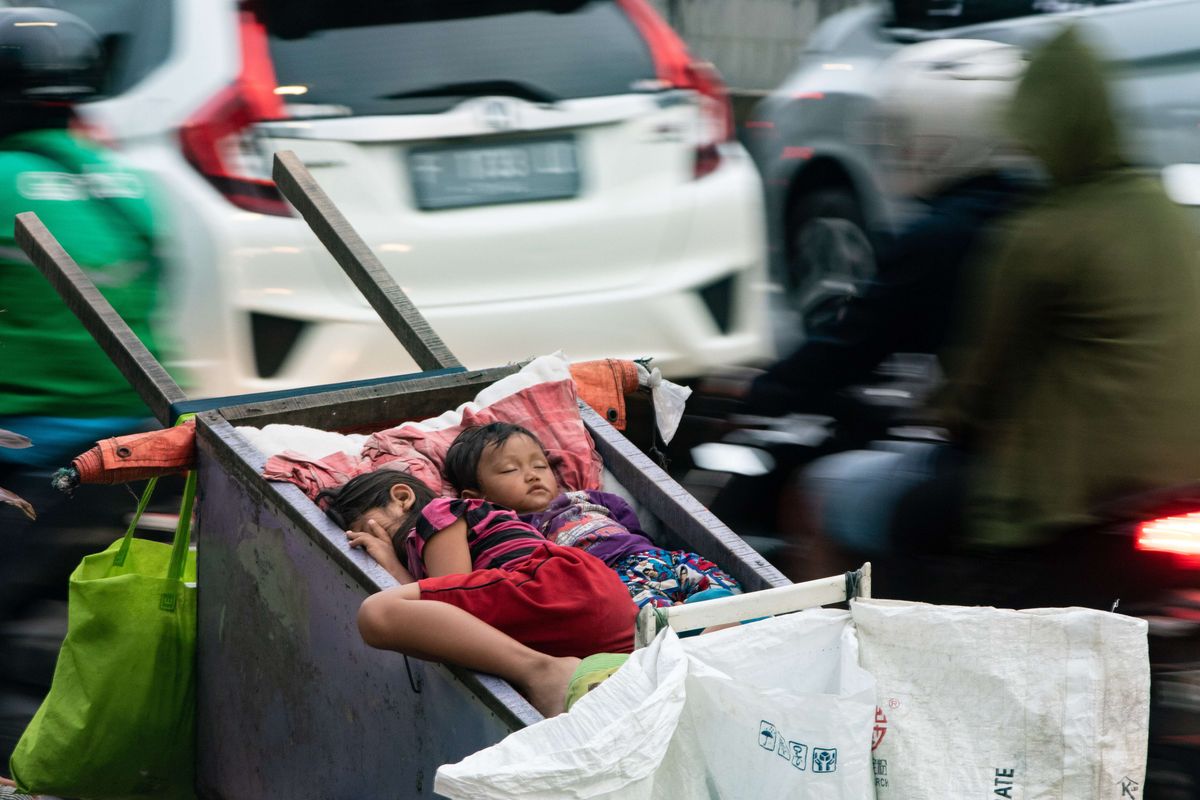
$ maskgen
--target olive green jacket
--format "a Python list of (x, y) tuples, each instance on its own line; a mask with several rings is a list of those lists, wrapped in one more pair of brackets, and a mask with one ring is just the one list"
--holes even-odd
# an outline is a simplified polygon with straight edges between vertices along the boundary
[(1166, 197), (1159, 181), (1125, 167), (1100, 63), (1071, 30), (1046, 45), (1031, 62), (1011, 107), (1011, 123), (1017, 137), (1045, 166), (1054, 186), (1041, 202), (1015, 215), (998, 245), (977, 302), (968, 305), (966, 358), (950, 368), (946, 412), (949, 425), (979, 455), (969, 485), (969, 539), (987, 546), (1031, 546), (1044, 543), (1058, 527), (1088, 522), (1090, 508), (1122, 494), (1200, 479), (1200, 241), (1191, 220)]

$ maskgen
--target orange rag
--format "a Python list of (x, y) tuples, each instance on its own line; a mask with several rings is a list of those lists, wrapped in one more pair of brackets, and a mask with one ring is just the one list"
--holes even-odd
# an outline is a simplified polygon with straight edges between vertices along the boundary
[(75, 458), (71, 464), (79, 473), (81, 484), (114, 484), (185, 472), (193, 467), (195, 460), (195, 421), (190, 420), (180, 425), (155, 431), (110, 438), (99, 442), (95, 447)]
[(626, 410), (625, 395), (637, 391), (639, 384), (637, 365), (632, 361), (609, 358), (571, 364), (570, 369), (579, 397), (617, 429), (624, 430), (626, 425)]

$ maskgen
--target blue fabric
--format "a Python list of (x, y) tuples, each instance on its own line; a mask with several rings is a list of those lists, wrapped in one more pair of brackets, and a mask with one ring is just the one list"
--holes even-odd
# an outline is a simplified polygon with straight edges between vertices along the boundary
[(666, 607), (687, 602), (691, 596), (719, 586), (732, 593), (741, 592), (738, 582), (714, 563), (693, 552), (653, 548), (629, 555), (615, 562), (612, 567), (625, 585), (635, 604), (640, 608), (648, 604), (657, 607)]
[[(728, 588), (717, 585), (691, 595), (686, 598), (683, 602), (687, 604), (733, 596), (734, 592)], [(687, 638), (699, 635), (703, 632), (703, 629), (695, 629), (678, 633), (679, 638)]]
[(805, 472), (805, 486), (813, 496), (822, 532), (842, 546), (868, 556), (881, 556), (893, 552), (892, 521), (898, 502), (912, 489), (930, 479), (935, 474), (937, 454), (944, 445), (927, 442), (891, 441), (873, 443), (870, 449), (839, 453), (814, 461)]
[(699, 602), (733, 596), (734, 592), (730, 589), (724, 586), (714, 586), (691, 595), (684, 600), (684, 604)]
[(76, 418), (33, 416), (0, 416), (0, 428), (27, 436), (34, 443), (30, 448), (16, 449), (0, 448), (0, 463), (18, 465), (39, 469), (54, 469), (68, 465), (77, 456), (93, 447), (97, 441), (115, 436), (155, 429), (160, 426), (153, 420), (140, 417), (114, 417)]

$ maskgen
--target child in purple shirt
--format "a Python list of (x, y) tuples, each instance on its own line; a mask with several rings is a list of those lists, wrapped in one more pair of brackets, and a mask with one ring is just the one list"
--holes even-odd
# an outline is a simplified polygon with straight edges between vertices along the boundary
[(635, 512), (620, 496), (600, 491), (560, 492), (546, 454), (536, 435), (521, 426), (497, 422), (464, 430), (447, 451), (444, 472), (463, 498), (479, 498), (512, 509), (556, 544), (577, 547), (602, 560), (618, 573), (638, 608), (650, 604), (661, 607), (740, 592), (738, 582), (713, 563), (688, 551), (672, 551), (657, 547), (642, 530)]

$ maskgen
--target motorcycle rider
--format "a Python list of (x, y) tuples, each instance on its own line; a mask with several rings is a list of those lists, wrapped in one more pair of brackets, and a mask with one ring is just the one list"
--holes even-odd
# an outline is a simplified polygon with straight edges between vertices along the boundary
[[(33, 210), (151, 351), (158, 350), (150, 320), (155, 312), (160, 269), (154, 250), (155, 226), (146, 183), (76, 131), (75, 104), (97, 94), (101, 84), (101, 52), (96, 34), (82, 19), (61, 10), (33, 7), (0, 9), (0, 364), (0, 427), (28, 437), (34, 446), (24, 449), (0, 449), (0, 485), (29, 500), (40, 517), (33, 523), (8, 506), (0, 506), (5, 518), (0, 554), (5, 570), (0, 590), (0, 619), (41, 593), (65, 590), (66, 577), (78, 556), (63, 555), (68, 529), (99, 522), (97, 512), (114, 493), (123, 507), (130, 505), (124, 491), (87, 486), (69, 500), (49, 487), (50, 473), (100, 439), (145, 428), (149, 411), (124, 378), (14, 241), (14, 214)], [(119, 513), (114, 513), (106, 537), (118, 534)]]
[[(904, 574), (926, 576), (894, 593), (938, 601), (1034, 605), (1096, 602), (1104, 580), (1092, 574), (1067, 590), (1057, 584), (1103, 544), (1087, 534), (1098, 506), (1119, 496), (1196, 480), (1200, 473), (1200, 370), (1200, 262), (1196, 234), (1157, 181), (1130, 168), (1125, 161), (1100, 61), (1075, 30), (1066, 29), (1033, 56), (1010, 105), (1006, 121), (1018, 141), (1044, 165), (1051, 187), (1042, 198), (1010, 216), (964, 296), (961, 331), (944, 360), (948, 378), (939, 411), (952, 445), (925, 445), (891, 464), (864, 464), (853, 452), (829, 458), (837, 469), (816, 462), (811, 469), (824, 533), (840, 544), (904, 559)], [(971, 578), (934, 587), (935, 558), (965, 548)]]
[(1100, 60), (1076, 29), (1067, 28), (1037, 51), (1018, 87), (1008, 118), (1015, 137), (1045, 166), (1052, 188), (1042, 200), (1017, 214), (1007, 235), (1001, 240), (970, 310), (960, 357), (951, 360), (943, 417), (955, 440), (968, 449), (972, 468), (966, 484), (966, 542), (990, 548), (1040, 548), (1094, 520), (1093, 508), (1118, 496), (1195, 480), (1200, 474), (1200, 313), (1200, 242), (1182, 209), (1168, 199), (1160, 180), (1127, 166)]
[(100, 79), (98, 42), (92, 30), (81, 19), (60, 10), (28, 8), (0, 10), (0, 217), (0, 269), (3, 275), (0, 341), (6, 366), (0, 378), (0, 426), (31, 436), (36, 446), (30, 450), (0, 452), (11, 464), (61, 465), (59, 454), (76, 455), (78, 445), (140, 424), (147, 413), (144, 404), (13, 240), (13, 215), (34, 210), (130, 326), (153, 351), (155, 342), (150, 323), (156, 302), (159, 267), (154, 251), (154, 219), (142, 178), (117, 166), (106, 152), (72, 130), (73, 104), (97, 93)]
[[(914, 199), (919, 212), (880, 248), (876, 276), (832, 318), (810, 333), (800, 347), (754, 379), (744, 397), (746, 411), (777, 416), (794, 411), (840, 415), (839, 391), (850, 385), (869, 383), (882, 359), (896, 352), (938, 353), (947, 343), (964, 277), (980, 266), (974, 257), (989, 232), (1032, 195), (1035, 188), (1030, 168), (1001, 133), (1003, 111), (1026, 64), (1020, 49), (984, 40), (944, 39), (905, 47), (881, 66), (875, 140), (884, 184), (895, 197)], [(876, 557), (895, 504), (909, 486), (958, 454), (915, 442), (901, 442), (821, 458), (806, 470), (803, 491), (786, 499), (792, 510), (780, 522), (788, 539), (800, 543), (805, 554), (789, 572), (796, 579), (820, 577), (855, 566), (859, 554)], [(855, 555), (843, 555), (840, 548), (854, 549)]]

